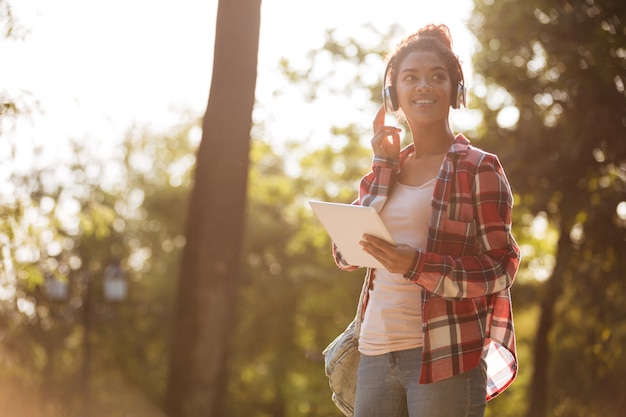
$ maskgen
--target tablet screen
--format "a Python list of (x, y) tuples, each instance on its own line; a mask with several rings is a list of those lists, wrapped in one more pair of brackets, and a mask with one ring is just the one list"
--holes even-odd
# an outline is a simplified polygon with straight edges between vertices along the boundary
[(385, 226), (378, 212), (372, 207), (317, 201), (310, 201), (309, 203), (315, 214), (346, 261), (351, 265), (363, 267), (384, 268), (375, 258), (365, 252), (359, 244), (364, 234), (369, 234), (395, 245), (393, 238)]

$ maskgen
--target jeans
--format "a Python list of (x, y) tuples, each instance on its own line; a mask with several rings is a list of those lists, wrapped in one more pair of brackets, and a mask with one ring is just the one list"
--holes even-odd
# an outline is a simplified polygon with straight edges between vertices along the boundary
[(422, 348), (408, 350), (373, 356), (361, 355), (359, 367), (354, 417), (483, 417), (486, 405), (485, 373), (481, 366), (467, 372), (444, 380), (429, 384), (418, 384), (422, 363)]

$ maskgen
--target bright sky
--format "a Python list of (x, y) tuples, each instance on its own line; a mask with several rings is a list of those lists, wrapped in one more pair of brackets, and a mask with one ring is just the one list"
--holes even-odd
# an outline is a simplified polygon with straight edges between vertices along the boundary
[[(32, 121), (20, 123), (16, 130), (4, 134), (17, 135), (20, 140), (53, 147), (70, 137), (105, 142), (117, 142), (132, 123), (152, 125), (156, 129), (173, 125), (182, 111), (188, 109), (201, 116), (205, 110), (210, 84), (217, 0), (9, 0), (15, 16), (29, 32), (24, 41), (0, 41), (2, 86), (11, 92), (28, 91), (40, 102), (43, 114), (34, 116)], [(445, 23), (451, 28), (455, 51), (461, 58), (467, 75), (475, 40), (465, 27), (472, 5), (472, 0), (407, 1), (403, 0), (263, 0), (257, 88), (257, 99), (263, 104), (266, 129), (275, 140), (306, 138), (314, 131), (326, 133), (329, 126), (342, 122), (341, 117), (356, 117), (369, 127), (373, 114), (350, 114), (350, 109), (333, 107), (332, 101), (322, 108), (308, 108), (300, 97), (274, 98), (272, 92), (282, 80), (279, 76), (278, 63), (282, 56), (297, 64), (304, 63), (307, 52), (321, 45), (326, 29), (336, 27), (340, 33), (357, 35), (365, 23), (373, 23), (381, 32), (395, 22), (411, 32), (429, 22)], [(371, 68), (373, 75), (382, 78), (383, 68)]]

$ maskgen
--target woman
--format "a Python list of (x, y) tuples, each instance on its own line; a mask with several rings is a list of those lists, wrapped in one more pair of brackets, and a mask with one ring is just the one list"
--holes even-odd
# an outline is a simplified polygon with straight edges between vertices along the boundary
[[(374, 153), (372, 169), (361, 181), (357, 204), (375, 206), (398, 244), (394, 246), (372, 236), (365, 235), (360, 245), (386, 268), (369, 271), (367, 289), (361, 309), (362, 321), (359, 340), (360, 358), (354, 416), (359, 417), (438, 417), (483, 416), (486, 402), (505, 389), (514, 379), (518, 369), (509, 289), (519, 266), (520, 250), (511, 234), (512, 193), (504, 172), (496, 156), (471, 146), (465, 136), (452, 134), (448, 119), (450, 109), (464, 104), (463, 74), (458, 59), (452, 51), (449, 30), (445, 25), (428, 25), (402, 41), (390, 57), (385, 76), (387, 103), (407, 123), (413, 142), (402, 150), (400, 146), (400, 129), (384, 125), (385, 105), (378, 111), (373, 124), (374, 136), (371, 142)], [(347, 265), (334, 246), (335, 260), (341, 269), (351, 270), (357, 267)]]

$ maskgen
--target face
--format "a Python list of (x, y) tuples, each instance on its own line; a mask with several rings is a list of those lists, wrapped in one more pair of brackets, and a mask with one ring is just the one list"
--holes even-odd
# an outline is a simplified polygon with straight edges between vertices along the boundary
[(394, 85), (397, 93), (399, 107), (410, 125), (443, 123), (447, 124), (450, 106), (451, 88), (451, 81), (444, 62), (436, 53), (428, 51), (415, 51), (408, 54), (401, 62), (398, 68)]

